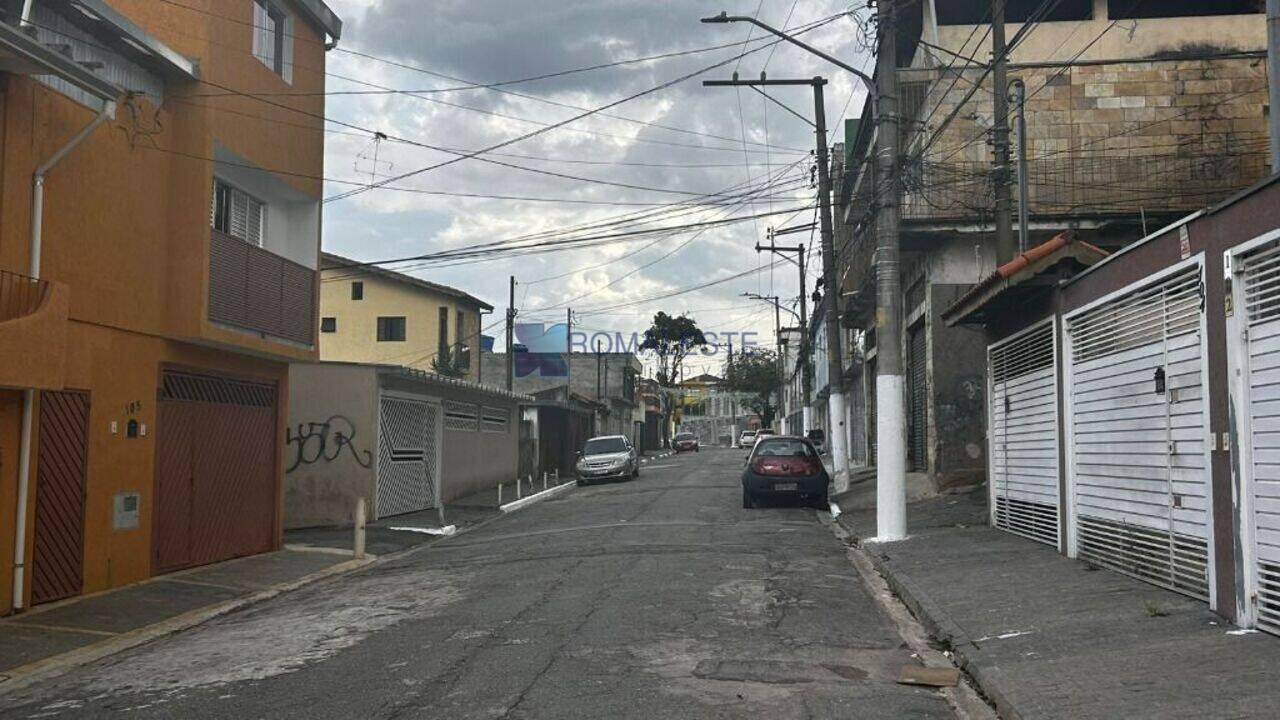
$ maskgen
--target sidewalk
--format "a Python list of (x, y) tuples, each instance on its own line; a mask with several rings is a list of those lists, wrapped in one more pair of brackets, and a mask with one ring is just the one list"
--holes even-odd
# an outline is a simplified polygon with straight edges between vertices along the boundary
[(0, 620), (0, 693), (9, 689), (19, 679), (57, 667), (63, 667), (104, 656), (199, 623), (249, 603), (363, 564), (333, 553), (283, 550), (174, 573), (118, 589), (37, 607), (27, 612)]
[[(908, 506), (909, 539), (885, 545), (869, 544), (862, 546), (891, 586), (990, 699), (1004, 718), (1274, 718), (1280, 707), (1280, 638), (1237, 631), (1198, 601), (1065, 558), (1051, 548), (988, 527), (984, 488), (968, 494), (940, 496)], [(838, 521), (857, 538), (875, 537), (875, 510), (850, 508)]]
[[(439, 528), (439, 514), (432, 510), (370, 523), (366, 529), (366, 559), (352, 559), (354, 540), (352, 527), (325, 527), (286, 531), (283, 550), (172, 573), (118, 589), (41, 606), (21, 614), (0, 620), (0, 694), (29, 682), (199, 624), (213, 618), (316, 581), (370, 564), (379, 557), (385, 558), (437, 540), (443, 536), (414, 530)], [(460, 532), (497, 516), (496, 489), (460, 500), (446, 510), (445, 520)]]

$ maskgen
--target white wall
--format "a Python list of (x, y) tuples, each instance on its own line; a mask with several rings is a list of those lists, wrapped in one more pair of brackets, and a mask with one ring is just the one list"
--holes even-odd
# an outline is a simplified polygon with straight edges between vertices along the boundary
[(320, 223), (321, 205), (319, 199), (310, 197), (295, 190), (269, 172), (255, 168), (253, 164), (221, 146), (216, 146), (214, 175), (256, 197), (267, 205), (266, 232), (263, 239), (263, 248), (309, 268), (317, 268), (320, 242)]

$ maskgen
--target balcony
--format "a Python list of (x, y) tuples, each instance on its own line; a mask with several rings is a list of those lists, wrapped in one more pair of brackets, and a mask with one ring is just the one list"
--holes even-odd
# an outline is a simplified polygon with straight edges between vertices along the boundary
[(69, 288), (65, 284), (32, 278), (0, 269), (0, 386), (42, 389), (63, 388), (70, 294)]
[[(1032, 218), (1060, 219), (1137, 215), (1141, 213), (1188, 213), (1224, 199), (1262, 179), (1267, 173), (1266, 153), (1258, 152), (1127, 157), (1067, 157), (1038, 159), (1028, 162), (1029, 204)], [(990, 223), (995, 207), (990, 163), (958, 162), (953, 163), (928, 163), (908, 169), (902, 209), (903, 222), (980, 221)]]
[(269, 251), (212, 229), (210, 242), (208, 318), (211, 322), (272, 339), (282, 340), (306, 346), (314, 345), (317, 294), (317, 272)]

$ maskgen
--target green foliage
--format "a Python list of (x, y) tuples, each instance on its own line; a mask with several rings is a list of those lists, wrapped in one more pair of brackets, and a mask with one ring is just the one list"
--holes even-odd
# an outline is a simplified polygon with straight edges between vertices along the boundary
[(651, 327), (645, 331), (643, 340), (638, 349), (652, 351), (658, 359), (656, 378), (659, 384), (665, 387), (675, 386), (677, 372), (682, 365), (684, 359), (693, 349), (707, 344), (705, 336), (693, 319), (685, 315), (672, 316), (660, 311), (653, 318)]
[(776, 393), (778, 389), (778, 360), (775, 352), (762, 348), (742, 352), (732, 358), (732, 362), (727, 361), (723, 372), (724, 378), (722, 386), (729, 391), (751, 395), (744, 403), (755, 413), (760, 415), (763, 427), (771, 427), (776, 413)]
[(461, 349), (456, 347), (455, 349), (447, 350), (442, 354), (432, 359), (431, 363), (432, 371), (437, 374), (446, 377), (459, 379), (467, 377), (467, 369), (463, 367), (460, 361)]

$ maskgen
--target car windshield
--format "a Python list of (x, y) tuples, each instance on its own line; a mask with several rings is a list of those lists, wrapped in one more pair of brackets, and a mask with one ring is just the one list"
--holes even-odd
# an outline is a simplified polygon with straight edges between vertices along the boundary
[(801, 440), (789, 438), (769, 439), (761, 441), (754, 450), (757, 456), (785, 457), (814, 457), (814, 452), (809, 444)]
[(682, 433), (675, 436), (675, 440), (679, 441), (690, 440), (694, 439), (694, 435), (690, 433)]
[(588, 441), (585, 445), (583, 455), (594, 455), (627, 452), (626, 444), (622, 438), (596, 438)]

